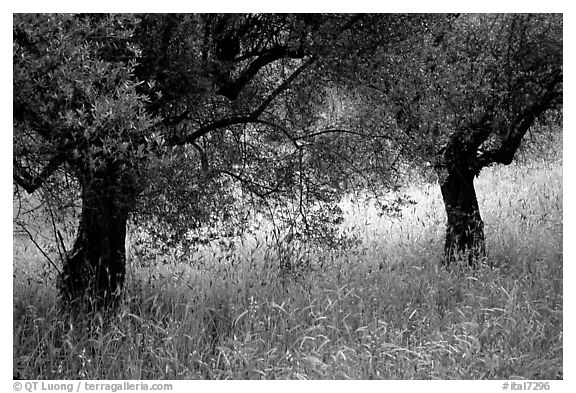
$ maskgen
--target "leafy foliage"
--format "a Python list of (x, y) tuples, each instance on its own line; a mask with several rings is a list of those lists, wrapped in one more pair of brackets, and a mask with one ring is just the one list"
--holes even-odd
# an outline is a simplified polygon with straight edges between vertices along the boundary
[[(154, 163), (155, 183), (142, 196), (137, 220), (152, 236), (174, 245), (190, 239), (205, 242), (214, 237), (215, 230), (206, 231), (200, 227), (212, 226), (222, 233), (233, 233), (246, 226), (247, 219), (264, 216), (275, 222), (288, 224), (287, 231), (330, 242), (330, 233), (339, 233), (333, 227), (341, 214), (335, 205), (346, 191), (370, 187), (375, 194), (381, 194), (378, 185), (392, 186), (398, 180), (391, 171), (399, 155), (391, 153), (397, 145), (386, 142), (378, 122), (363, 121), (361, 97), (352, 88), (358, 81), (357, 58), (347, 55), (352, 47), (368, 61), (371, 52), (388, 33), (398, 39), (409, 34), (418, 23), (407, 17), (393, 21), (404, 29), (370, 30), (379, 18), (372, 16), (360, 26), (358, 16), (332, 15), (293, 16), (289, 15), (174, 15), (143, 17), (137, 37), (144, 50), (138, 72), (139, 78), (153, 78), (158, 82), (146, 92), (152, 97), (149, 109), (164, 119), (159, 125), (168, 146), (186, 145), (182, 147), (167, 147), (162, 159)], [(222, 53), (222, 38), (236, 40), (235, 55)], [(163, 203), (155, 202), (160, 192)]]
[[(70, 165), (70, 171), (82, 181), (87, 181), (90, 176), (103, 170), (113, 161), (135, 168), (130, 162), (140, 162), (149, 154), (154, 136), (150, 132), (152, 121), (145, 112), (144, 105), (146, 97), (136, 91), (137, 83), (133, 75), (135, 60), (138, 55), (138, 49), (127, 42), (122, 50), (128, 61), (108, 53), (130, 38), (131, 32), (129, 24), (135, 22), (127, 17), (106, 18), (94, 25), (87, 19), (63, 15), (31, 15), (21, 14), (14, 17), (14, 139), (15, 173), (32, 192), (57, 166), (65, 161)], [(33, 177), (24, 168), (40, 175), (36, 183), (29, 181)], [(43, 162), (47, 162), (43, 173), (40, 169)]]
[(549, 110), (561, 108), (562, 86), (562, 18), (558, 15), (482, 15), (460, 15), (448, 25), (430, 25), (429, 33), (402, 47), (388, 61), (385, 80), (391, 81), (387, 102), (392, 106), (397, 123), (422, 148), (424, 160), (435, 163), (439, 147), (445, 146), (451, 140), (460, 140), (463, 156), (470, 157), (468, 164), (476, 171), (493, 163), (510, 164), (525, 134), (539, 117)]

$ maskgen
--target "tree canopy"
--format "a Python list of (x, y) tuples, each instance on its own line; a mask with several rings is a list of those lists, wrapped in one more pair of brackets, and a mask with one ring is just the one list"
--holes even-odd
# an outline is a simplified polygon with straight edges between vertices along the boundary
[(510, 165), (526, 134), (545, 113), (562, 109), (562, 16), (527, 14), (493, 15), (459, 15), (446, 27), (432, 26), (429, 34), (418, 37), (410, 44), (411, 49), (403, 50), (388, 58), (385, 81), (389, 86), (379, 88), (389, 91), (388, 100), (400, 129), (416, 142), (417, 158), (426, 160), (435, 166), (445, 202), (448, 218), (446, 253), (451, 254), (469, 248), (476, 248), (483, 255), (484, 243), (483, 226), (472, 181), (484, 167), (496, 164)]

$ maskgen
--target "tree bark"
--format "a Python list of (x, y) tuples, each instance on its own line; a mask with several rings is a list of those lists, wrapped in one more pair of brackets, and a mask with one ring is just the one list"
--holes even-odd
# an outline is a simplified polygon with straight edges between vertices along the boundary
[(58, 284), (63, 307), (81, 311), (114, 309), (117, 305), (122, 293), (125, 276), (126, 254), (125, 250), (126, 228), (129, 213), (133, 207), (136, 197), (133, 187), (122, 182), (122, 177), (114, 173), (107, 174), (92, 177), (82, 185), (82, 207), (80, 221), (76, 239), (72, 249), (63, 262), (63, 268)]
[(465, 165), (452, 165), (443, 168), (439, 172), (441, 190), (447, 215), (447, 226), (444, 252), (445, 256), (444, 262), (446, 266), (458, 260), (466, 259), (471, 266), (477, 266), (479, 259), (485, 255), (485, 248), (484, 225), (480, 213), (474, 185), (474, 178), (477, 174)]

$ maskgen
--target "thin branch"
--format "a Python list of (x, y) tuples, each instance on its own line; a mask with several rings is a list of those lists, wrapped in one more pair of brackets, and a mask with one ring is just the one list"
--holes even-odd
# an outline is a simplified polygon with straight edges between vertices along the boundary
[(525, 108), (516, 118), (513, 124), (509, 126), (509, 130), (499, 147), (483, 151), (474, 161), (474, 167), (481, 169), (494, 163), (500, 163), (508, 166), (512, 161), (519, 147), (522, 140), (536, 119), (549, 109), (553, 108), (558, 101), (562, 99), (562, 92), (556, 90), (556, 86), (562, 82), (562, 73), (559, 69), (552, 77), (546, 88), (546, 93), (538, 100)]
[(56, 222), (53, 211), (53, 208), (50, 200), (46, 198), (46, 195), (44, 195), (47, 206), (47, 209), (50, 214), (51, 221), (53, 233), (55, 238), (59, 240), (58, 248), (58, 252), (62, 261), (67, 254), (68, 256), (68, 251), (67, 251), (64, 243), (63, 238), (60, 232), (56, 226)]
[[(222, 169), (218, 170), (218, 172), (229, 176), (241, 182), (248, 185), (249, 191), (263, 199), (272, 194), (280, 190), (280, 183), (279, 183), (273, 187), (266, 185), (261, 184), (249, 179), (244, 178), (241, 176), (232, 172)], [(255, 186), (267, 190), (266, 192), (260, 193), (255, 190), (250, 186)]]
[(156, 127), (161, 125), (168, 126), (174, 126), (179, 124), (183, 121), (189, 119), (190, 112), (191, 111), (187, 110), (182, 113), (178, 115), (171, 117), (164, 118), (160, 120), (153, 125), (153, 127)]
[(199, 145), (194, 141), (190, 144), (199, 152), (202, 169), (203, 172), (205, 176), (209, 173), (209, 163), (205, 152), (200, 145)]
[(289, 49), (285, 46), (276, 46), (266, 53), (256, 58), (241, 74), (235, 81), (225, 84), (216, 92), (228, 98), (232, 101), (236, 99), (242, 90), (262, 68), (271, 63), (282, 58), (304, 58), (304, 53), (301, 47), (295, 51)]
[(261, 104), (252, 114), (256, 117), (260, 116), (263, 112), (273, 100), (289, 86), (301, 73), (314, 62), (319, 58), (315, 55), (312, 56), (298, 67), (295, 71), (278, 86), (272, 92)]
[(359, 14), (352, 15), (352, 16), (339, 30), (338, 35), (344, 32), (350, 28), (357, 22), (362, 19), (365, 15), (366, 14)]
[(203, 126), (191, 133), (186, 135), (174, 135), (167, 139), (167, 144), (173, 146), (182, 145), (192, 143), (201, 137), (212, 131), (219, 129), (241, 124), (254, 123), (261, 122), (251, 114), (248, 115), (243, 115), (230, 117), (217, 120)]
[[(305, 55), (302, 43), (295, 51), (290, 49), (285, 45), (278, 45), (271, 48), (256, 58), (241, 74), (236, 80), (221, 87), (218, 92), (231, 100), (235, 100), (245, 85), (249, 83), (261, 68), (281, 58), (291, 58), (295, 59), (304, 58)], [(341, 34), (353, 26), (357, 22), (364, 17), (364, 14), (355, 14), (339, 29), (337, 36)], [(311, 59), (315, 60), (315, 55)]]
[(61, 272), (60, 270), (57, 266), (35, 240), (33, 236), (23, 223), (16, 221), (15, 223), (19, 226), (24, 230), (31, 241), (56, 270), (60, 276)]
[[(292, 142), (294, 139), (287, 131), (277, 125), (265, 120), (258, 118), (271, 103), (282, 91), (286, 90), (291, 83), (303, 72), (305, 68), (312, 64), (317, 59), (314, 55), (306, 61), (285, 80), (265, 98), (263, 102), (251, 113), (247, 115), (243, 115), (220, 119), (201, 127), (190, 134), (182, 136), (174, 136), (167, 142), (171, 145), (180, 145), (193, 142), (203, 136), (212, 131), (223, 128), (241, 124), (256, 123), (265, 125), (280, 129)], [(185, 120), (188, 115), (187, 111), (177, 117), (170, 120), (170, 124), (174, 124)]]
[[(173, 136), (168, 140), (168, 145), (180, 145), (191, 143), (212, 131), (223, 128), (241, 124), (257, 123), (278, 128), (293, 142), (296, 140), (284, 128), (267, 121), (258, 118), (279, 94), (286, 90), (291, 83), (308, 67), (318, 59), (317, 55), (313, 55), (303, 63), (285, 80), (271, 92), (253, 112), (247, 115), (234, 116), (217, 120), (211, 123), (202, 126), (192, 133), (187, 135)], [(218, 92), (232, 100), (236, 98), (245, 85), (249, 83), (259, 70), (265, 66), (281, 58), (304, 58), (302, 46), (295, 51), (287, 49), (285, 46), (276, 46), (267, 51), (252, 62), (236, 81), (231, 83), (224, 87), (220, 88)], [(157, 125), (162, 125), (173, 126), (189, 119), (190, 112), (186, 111), (174, 117), (161, 120)], [(349, 28), (362, 18), (362, 13), (354, 16), (343, 25), (339, 31), (340, 34)]]
[(56, 171), (61, 164), (65, 162), (66, 158), (65, 154), (61, 153), (53, 157), (43, 169), (39, 175), (35, 177), (28, 173), (25, 169), (21, 167), (17, 160), (13, 160), (13, 179), (30, 194), (34, 192), (43, 185), (46, 180)]
[(295, 142), (296, 141), (304, 139), (311, 138), (322, 135), (332, 133), (344, 134), (348, 134), (365, 138), (376, 139), (384, 139), (392, 141), (396, 141), (391, 137), (386, 135), (376, 134), (365, 134), (358, 132), (350, 130), (340, 129), (327, 129), (323, 130), (309, 134), (294, 137)]

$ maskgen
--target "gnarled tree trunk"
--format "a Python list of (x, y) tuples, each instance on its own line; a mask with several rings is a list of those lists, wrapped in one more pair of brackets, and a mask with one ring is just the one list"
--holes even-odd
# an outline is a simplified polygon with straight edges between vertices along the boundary
[(114, 308), (118, 303), (124, 285), (126, 254), (125, 250), (126, 228), (129, 213), (135, 202), (136, 194), (133, 186), (123, 183), (123, 177), (113, 172), (90, 177), (89, 181), (82, 182), (82, 208), (78, 232), (73, 248), (63, 262), (63, 269), (58, 281), (62, 305), (67, 308), (86, 310), (101, 310)]
[(475, 172), (464, 165), (455, 164), (444, 167), (439, 172), (441, 190), (447, 215), (447, 226), (444, 252), (445, 256), (444, 262), (447, 266), (458, 259), (467, 258), (469, 264), (473, 266), (477, 265), (479, 259), (485, 255), (485, 240), (483, 227), (484, 225), (480, 213), (474, 185)]

